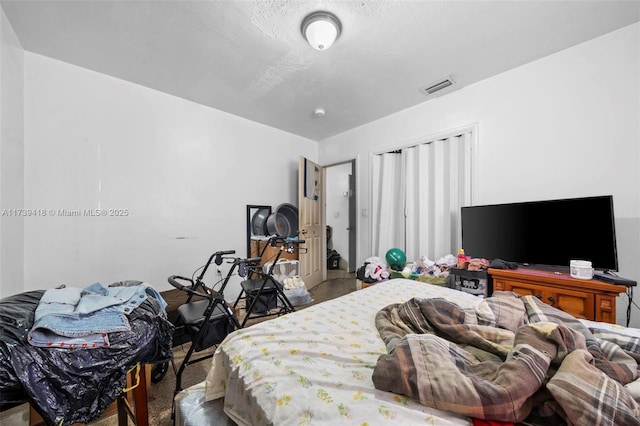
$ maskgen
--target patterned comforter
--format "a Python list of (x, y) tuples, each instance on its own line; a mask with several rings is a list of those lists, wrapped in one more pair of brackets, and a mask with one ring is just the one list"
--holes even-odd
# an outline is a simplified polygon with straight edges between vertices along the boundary
[[(403, 425), (471, 426), (472, 422), (465, 416), (428, 407), (403, 396), (375, 389), (370, 378), (378, 358), (387, 351), (375, 325), (375, 314), (390, 303), (402, 303), (417, 297), (435, 297), (446, 298), (470, 310), (480, 303), (481, 299), (466, 293), (406, 279), (394, 279), (233, 332), (217, 349), (206, 382), (204, 400), (211, 401), (224, 396), (224, 411), (236, 424), (259, 426), (339, 425), (344, 426), (381, 425)], [(176, 424), (200, 425), (204, 424), (195, 419)], [(187, 412), (196, 411), (190, 407), (185, 407)]]
[(640, 339), (622, 335), (610, 330), (588, 328), (584, 323), (563, 312), (541, 302), (533, 296), (518, 296), (512, 293), (498, 292), (474, 308), (466, 309), (443, 298), (427, 299), (415, 298), (402, 303), (391, 304), (379, 311), (376, 317), (376, 326), (387, 348), (387, 354), (380, 355), (371, 377), (377, 389), (404, 395), (427, 406), (445, 410), (476, 418), (516, 423), (525, 421), (532, 424), (619, 425), (640, 425), (637, 385)]

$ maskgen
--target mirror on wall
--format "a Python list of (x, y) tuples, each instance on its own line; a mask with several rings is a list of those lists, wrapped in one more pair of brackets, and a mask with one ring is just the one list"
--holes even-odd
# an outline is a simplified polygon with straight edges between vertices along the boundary
[(247, 205), (246, 209), (247, 221), (247, 257), (257, 257), (261, 254), (257, 251), (258, 244), (252, 244), (253, 240), (265, 239), (263, 238), (268, 235), (267, 224), (267, 219), (272, 212), (271, 206), (261, 205)]

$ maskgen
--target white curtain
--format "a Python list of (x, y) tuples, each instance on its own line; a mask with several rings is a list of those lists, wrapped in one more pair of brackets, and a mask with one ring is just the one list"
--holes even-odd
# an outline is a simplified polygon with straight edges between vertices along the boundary
[[(396, 206), (401, 204), (403, 214), (384, 215), (385, 221), (377, 221), (378, 217), (373, 217), (374, 248), (373, 252), (382, 257), (390, 247), (399, 247), (405, 251), (408, 261), (418, 260), (422, 254), (433, 261), (447, 254), (456, 254), (461, 245), (460, 207), (471, 204), (471, 133), (467, 133), (424, 143), (401, 150), (401, 154), (384, 154), (374, 157), (374, 177), (373, 194), (374, 206), (383, 206), (392, 203)], [(395, 177), (394, 188), (383, 191), (379, 181), (383, 178), (375, 164), (384, 162), (382, 158), (390, 155), (401, 157), (401, 172)], [(389, 191), (395, 191), (391, 200)]]
[(372, 165), (373, 186), (371, 220), (374, 224), (372, 232), (372, 255), (384, 258), (386, 251), (390, 248), (396, 247), (401, 248), (405, 246), (404, 233), (404, 196), (403, 155), (397, 152), (374, 155)]

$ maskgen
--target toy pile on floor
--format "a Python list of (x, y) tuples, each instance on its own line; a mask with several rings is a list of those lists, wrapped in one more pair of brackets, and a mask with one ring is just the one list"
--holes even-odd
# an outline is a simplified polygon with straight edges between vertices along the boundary
[(412, 264), (407, 264), (403, 270), (403, 272), (412, 274), (413, 275), (422, 275), (426, 276), (444, 278), (448, 277), (451, 269), (457, 267), (457, 258), (451, 254), (448, 254), (434, 261), (429, 259), (424, 255), (420, 257), (420, 259)]
[(356, 278), (366, 283), (373, 283), (383, 281), (398, 275), (399, 272), (402, 277), (414, 279), (422, 277), (426, 278), (441, 279), (446, 279), (453, 268), (465, 269), (471, 271), (478, 271), (487, 269), (490, 263), (485, 259), (473, 258), (459, 254), (457, 257), (452, 254), (448, 254), (436, 260), (432, 260), (423, 255), (417, 261), (411, 262), (406, 262), (406, 256), (402, 250), (395, 248), (391, 248), (386, 254), (385, 259), (376, 256), (370, 257), (364, 261), (364, 265), (359, 268), (356, 273)]
[(479, 271), (486, 270), (490, 265), (488, 260), (481, 258), (473, 258), (469, 256), (465, 256), (464, 251), (461, 249), (456, 257), (451, 254), (442, 257), (435, 261), (430, 260), (425, 256), (421, 256), (419, 260), (415, 262), (411, 265), (407, 264), (403, 270), (403, 272), (415, 275), (421, 275), (444, 278), (449, 276), (450, 272), (453, 268), (462, 269), (470, 271)]

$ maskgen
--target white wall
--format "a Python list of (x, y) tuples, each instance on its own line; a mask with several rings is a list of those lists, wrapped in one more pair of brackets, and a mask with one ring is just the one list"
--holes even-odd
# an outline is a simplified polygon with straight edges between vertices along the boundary
[[(340, 268), (348, 271), (349, 245), (349, 198), (344, 196), (345, 192), (349, 193), (349, 179), (352, 172), (352, 163), (346, 163), (325, 168), (326, 190), (326, 224), (332, 227), (332, 236), (333, 248), (341, 255)], [(357, 265), (354, 269), (352, 264), (351, 270), (357, 269)]]
[[(323, 141), (320, 147), (320, 164), (331, 164), (357, 157), (358, 169), (357, 177), (358, 211), (369, 208), (369, 156), (386, 148), (402, 146), (406, 142), (477, 122), (479, 131), (479, 155), (478, 204), (611, 194), (614, 198), (620, 269), (620, 275), (640, 281), (640, 24), (635, 24), (478, 83)], [(360, 214), (358, 252), (359, 264), (369, 255), (371, 223)], [(618, 322), (622, 324), (626, 304), (626, 296), (618, 299)], [(634, 309), (632, 325), (640, 326), (640, 311)]]
[(19, 216), (24, 205), (24, 138), (23, 99), (23, 50), (3, 10), (0, 7), (0, 213), (0, 284), (0, 298), (22, 291), (24, 279), (24, 235), (23, 218)]
[[(171, 274), (190, 275), (216, 250), (235, 249), (239, 255), (246, 256), (246, 204), (276, 205), (287, 202), (297, 205), (297, 170), (299, 155), (317, 160), (317, 143), (297, 136), (153, 90), (25, 51), (25, 206), (48, 211), (47, 217), (32, 217), (25, 221), (25, 290), (63, 285), (82, 286), (97, 282), (108, 283), (128, 279), (146, 281), (161, 290), (170, 288), (166, 278)], [(83, 216), (83, 209), (123, 210), (127, 216)], [(236, 280), (226, 293), (227, 299), (234, 299), (240, 289)], [(63, 216), (60, 210), (80, 211), (80, 217)]]
[[(34, 217), (24, 220), (24, 285), (16, 290), (129, 279), (141, 279), (163, 288), (168, 274), (190, 274), (212, 250), (232, 248), (244, 254), (244, 205), (295, 202), (297, 158), (301, 154), (326, 165), (356, 158), (359, 223), (358, 263), (368, 257), (370, 224), (361, 211), (369, 209), (369, 155), (374, 152), (478, 122), (480, 154), (478, 204), (601, 194), (614, 194), (621, 275), (640, 281), (640, 124), (640, 24), (633, 25), (321, 142), (319, 155), (314, 142), (167, 95), (27, 52), (24, 58), (24, 119), (20, 115), (21, 95), (7, 93), (7, 79), (20, 86), (19, 66), (5, 67), (6, 52), (16, 39), (2, 14), (2, 141), (0, 145), (3, 178), (0, 202), (4, 207), (10, 199), (20, 204), (20, 186), (24, 184), (24, 207), (46, 209), (128, 209), (129, 217)], [(6, 143), (7, 121), (20, 140), (24, 137), (24, 183), (18, 172), (5, 184), (5, 163), (20, 164), (21, 146)], [(20, 249), (21, 240), (14, 234), (6, 241), (4, 221), (0, 224), (3, 248)], [(4, 279), (6, 261), (2, 262), (2, 291), (15, 284)], [(621, 297), (618, 306), (619, 323), (626, 305)], [(632, 324), (640, 324), (636, 310)]]

